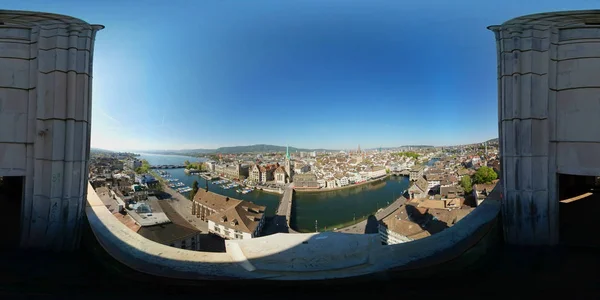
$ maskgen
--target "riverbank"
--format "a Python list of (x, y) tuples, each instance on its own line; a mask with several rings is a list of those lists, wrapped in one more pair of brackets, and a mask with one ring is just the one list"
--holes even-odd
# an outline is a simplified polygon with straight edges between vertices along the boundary
[(282, 195), (284, 194), (284, 190), (282, 189), (272, 189), (268, 188), (256, 187), (255, 189), (259, 190), (266, 193), (274, 194), (278, 195)]
[(326, 192), (342, 190), (361, 186), (367, 184), (376, 182), (381, 181), (387, 179), (392, 175), (388, 174), (384, 176), (373, 180), (370, 180), (356, 184), (349, 185), (341, 187), (331, 188), (308, 189), (302, 188), (294, 188), (294, 191), (300, 193), (311, 193)]

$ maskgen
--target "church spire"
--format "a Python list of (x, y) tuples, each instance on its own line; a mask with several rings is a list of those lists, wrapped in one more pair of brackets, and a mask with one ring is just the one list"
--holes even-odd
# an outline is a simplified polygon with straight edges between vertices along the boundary
[(286, 146), (286, 159), (290, 159), (289, 150), (289, 146), (290, 145)]

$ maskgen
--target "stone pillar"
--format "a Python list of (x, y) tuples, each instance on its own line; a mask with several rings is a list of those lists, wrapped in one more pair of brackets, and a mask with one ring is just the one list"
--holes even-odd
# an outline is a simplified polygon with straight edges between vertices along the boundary
[[(0, 136), (0, 152), (8, 150), (0, 162), (0, 176), (16, 175), (25, 177), (25, 182), (21, 221), (21, 247), (54, 250), (59, 251), (76, 249), (79, 243), (81, 223), (84, 215), (88, 177), (88, 164), (90, 145), (92, 58), (95, 33), (104, 27), (90, 25), (80, 20), (58, 15), (5, 11), (0, 11), (0, 21), (4, 22), (0, 29), (0, 39), (12, 43), (7, 47), (0, 47), (0, 74), (0, 94), (9, 93), (8, 101), (27, 108), (11, 126), (15, 130), (10, 138)], [(12, 55), (11, 51), (18, 54), (18, 58), (4, 59)], [(0, 124), (8, 117), (0, 113)], [(22, 151), (11, 151), (18, 146)]]
[(500, 147), (504, 196), (502, 206), (505, 239), (508, 243), (527, 245), (556, 245), (559, 240), (559, 213), (558, 174), (589, 176), (600, 176), (600, 104), (598, 100), (600, 92), (600, 28), (598, 11), (570, 11), (521, 17), (509, 21), (499, 26), (489, 27), (496, 33), (498, 65)]
[(497, 42), (499, 102), (499, 129), (503, 190), (503, 198), (502, 209), (505, 239), (508, 243), (526, 245), (556, 244), (557, 240), (556, 232), (557, 208), (550, 202), (549, 182), (552, 175), (549, 171), (550, 165), (554, 163), (548, 159), (549, 141), (549, 115), (548, 104), (552, 93), (549, 88), (550, 44), (553, 32), (549, 27), (523, 26), (518, 25), (508, 26), (496, 26), (489, 28), (495, 32)]

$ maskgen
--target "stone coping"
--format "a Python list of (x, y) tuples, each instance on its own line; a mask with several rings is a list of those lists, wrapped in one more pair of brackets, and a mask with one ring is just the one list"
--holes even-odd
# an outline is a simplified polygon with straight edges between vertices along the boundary
[[(523, 26), (528, 27), (537, 25), (543, 27), (553, 26), (564, 27), (578, 25), (583, 25), (588, 22), (598, 24), (600, 23), (600, 10), (575, 10), (571, 11), (561, 11), (541, 13), (527, 15), (514, 18), (507, 21), (499, 25), (490, 26), (487, 28), (493, 30), (502, 27), (518, 27)], [(539, 30), (543, 30), (543, 28), (539, 28)]]
[[(310, 234), (280, 234), (241, 241), (226, 241), (227, 252), (219, 253), (193, 251), (174, 248), (151, 241), (130, 230), (110, 213), (96, 194), (92, 187), (88, 184), (86, 213), (91, 228), (95, 236), (104, 249), (119, 262), (134, 270), (156, 276), (180, 279), (205, 280), (234, 279), (311, 280), (345, 278), (385, 272), (390, 269), (401, 269), (405, 267), (412, 267), (422, 261), (441, 263), (455, 259), (478, 242), (471, 242), (473, 236), (495, 221), (500, 209), (500, 201), (488, 199), (470, 214), (453, 226), (432, 236), (412, 242), (388, 246), (379, 244), (378, 235), (357, 235), (333, 232)], [(268, 248), (261, 254), (258, 250), (262, 247)], [(337, 245), (332, 249), (332, 240)]]
[(60, 14), (49, 13), (30, 11), (8, 10), (4, 10), (0, 9), (0, 22), (4, 22), (8, 25), (12, 25), (19, 24), (28, 27), (32, 25), (40, 26), (63, 25), (78, 25), (88, 29), (92, 29), (100, 30), (105, 27), (101, 25), (92, 25), (80, 19)]

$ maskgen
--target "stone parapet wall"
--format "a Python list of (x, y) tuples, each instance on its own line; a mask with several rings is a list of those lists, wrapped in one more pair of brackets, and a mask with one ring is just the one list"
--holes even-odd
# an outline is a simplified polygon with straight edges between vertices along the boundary
[[(496, 224), (500, 206), (497, 189), (480, 206), (452, 227), (429, 237), (415, 241), (393, 245), (382, 245), (378, 234), (365, 235), (334, 233), (292, 234), (279, 234), (246, 240), (228, 240), (225, 253), (204, 252), (179, 249), (155, 243), (133, 232), (115, 218), (102, 203), (90, 184), (86, 214), (93, 234), (105, 252), (115, 259), (117, 264), (138, 272), (161, 278), (201, 280), (214, 279), (320, 280), (329, 279), (354, 278), (376, 274), (382, 278), (388, 277), (388, 272), (404, 271), (412, 269), (432, 268), (458, 259), (475, 247), (490, 233), (490, 228)], [(472, 261), (476, 258), (471, 253), (468, 260)], [(461, 259), (459, 265), (465, 264)], [(486, 249), (492, 246), (486, 245)]]

